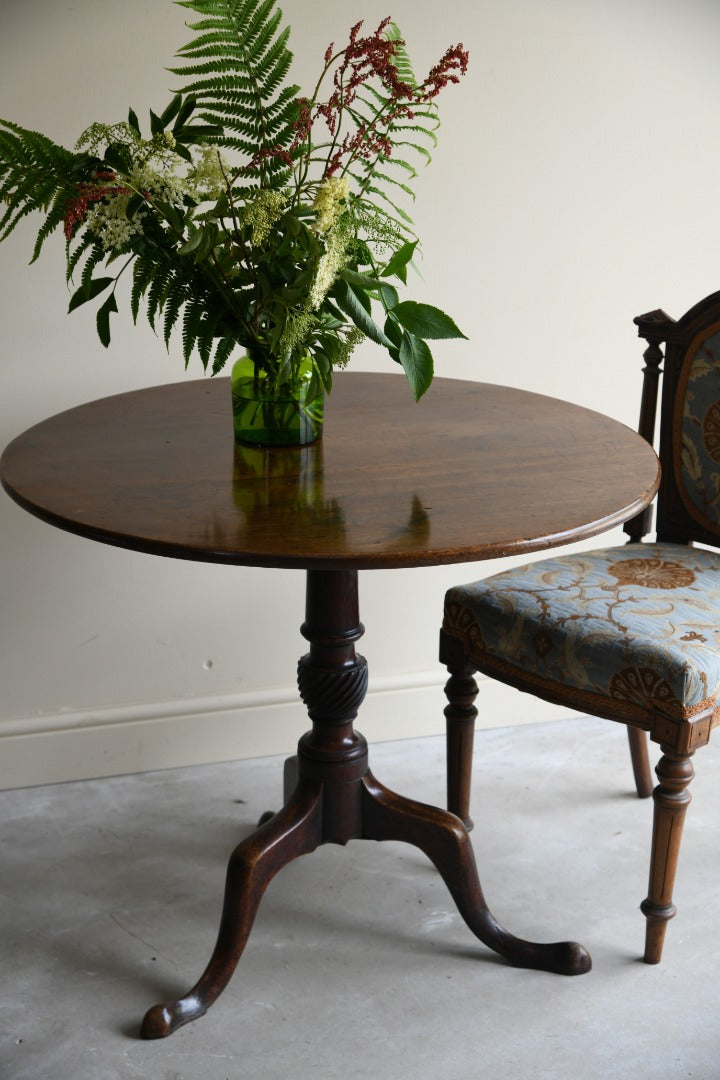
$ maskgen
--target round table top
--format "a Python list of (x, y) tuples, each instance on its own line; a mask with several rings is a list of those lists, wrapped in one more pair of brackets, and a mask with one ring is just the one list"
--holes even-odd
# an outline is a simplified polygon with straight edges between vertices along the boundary
[(659, 481), (659, 465), (653, 450), (634, 431), (603, 415), (562, 401), (504, 386), (438, 378), (420, 402), (415, 404), (403, 375), (340, 372), (327, 400), (324, 436), (310, 447), (264, 450), (234, 444), (227, 378), (180, 382), (114, 396), (78, 406), (34, 426), (9, 444), (0, 462), (2, 485), (20, 505), (45, 521), (91, 539), (141, 551), (194, 560), (251, 565), (329, 569), (404, 567), (471, 561), (547, 548), (595, 535), (627, 520), (651, 502)]

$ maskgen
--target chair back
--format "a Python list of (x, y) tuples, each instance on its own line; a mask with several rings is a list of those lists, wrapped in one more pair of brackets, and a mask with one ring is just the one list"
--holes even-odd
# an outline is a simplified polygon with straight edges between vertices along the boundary
[[(658, 310), (635, 318), (639, 336), (648, 342), (639, 431), (649, 442), (653, 442), (660, 364), (664, 361), (662, 388), (659, 447), (663, 479), (657, 496), (657, 540), (679, 543), (699, 542), (720, 547), (720, 291), (702, 300), (677, 321)], [(647, 511), (626, 524), (625, 530), (633, 540), (640, 540), (651, 529), (651, 515)]]

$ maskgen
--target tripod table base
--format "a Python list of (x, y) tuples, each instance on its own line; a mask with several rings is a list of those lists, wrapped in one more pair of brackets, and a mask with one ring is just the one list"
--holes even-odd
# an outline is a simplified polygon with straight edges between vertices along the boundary
[(485, 902), (467, 829), (455, 814), (396, 795), (377, 781), (369, 770), (367, 743), (352, 725), (367, 689), (367, 670), (364, 658), (356, 654), (354, 645), (364, 631), (358, 613), (357, 572), (352, 570), (309, 571), (307, 575), (306, 619), (301, 631), (310, 643), (310, 651), (298, 663), (298, 685), (314, 727), (300, 739), (297, 756), (286, 768), (286, 788), (295, 783), (283, 808), (274, 815), (264, 815), (259, 828), (235, 848), (228, 865), (223, 910), (216, 946), (204, 973), (188, 993), (177, 1001), (155, 1005), (146, 1013), (141, 1029), (142, 1038), (161, 1038), (204, 1014), (227, 986), (247, 942), (262, 895), (273, 877), (288, 863), (326, 843), (346, 844), (351, 839), (404, 841), (422, 850), (441, 874), (463, 919), (479, 940), (514, 965), (570, 975), (585, 973), (591, 966), (590, 954), (578, 943), (537, 944), (514, 937), (497, 922)]

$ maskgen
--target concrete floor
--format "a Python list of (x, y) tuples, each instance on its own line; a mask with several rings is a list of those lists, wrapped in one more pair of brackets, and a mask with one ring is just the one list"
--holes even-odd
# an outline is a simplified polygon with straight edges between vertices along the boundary
[[(247, 949), (229, 986), (205, 1017), (159, 1042), (140, 1042), (137, 1027), (147, 1005), (184, 992), (204, 968), (215, 941), (227, 858), (235, 844), (279, 797), (281, 761), (273, 758), (0, 793), (0, 1077), (4, 1080), (335, 1080), (536, 1080), (720, 1078), (718, 903), (720, 887), (716, 832), (720, 798), (713, 744), (699, 754), (676, 892), (679, 914), (669, 927), (664, 962), (656, 968), (640, 963), (644, 922), (637, 905), (645, 894), (652, 805), (630, 795), (631, 778), (624, 729), (589, 719), (477, 733), (473, 840), (488, 904), (513, 933), (536, 940), (579, 939), (593, 954), (593, 972), (574, 978), (509, 968), (473, 938), (455, 911), (444, 885), (423, 855), (406, 845), (353, 841), (345, 848), (327, 846), (285, 868), (267, 889)], [(444, 762), (441, 738), (378, 745), (370, 754), (374, 773), (387, 785), (421, 800), (443, 804)]]

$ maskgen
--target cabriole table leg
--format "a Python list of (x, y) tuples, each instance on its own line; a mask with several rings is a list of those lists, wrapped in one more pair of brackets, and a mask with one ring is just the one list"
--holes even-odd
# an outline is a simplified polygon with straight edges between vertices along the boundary
[(368, 839), (405, 841), (422, 850), (434, 864), (445, 882), (461, 915), (470, 929), (485, 945), (517, 966), (544, 970), (565, 975), (577, 975), (591, 970), (591, 959), (584, 947), (574, 942), (538, 944), (515, 937), (500, 925), (486, 905), (477, 870), (471, 842), (466, 828), (458, 817), (446, 811), (402, 797), (384, 787), (368, 772), (364, 779), (363, 836)]
[(140, 1033), (142, 1038), (151, 1039), (166, 1037), (183, 1025), (202, 1016), (222, 992), (232, 975), (247, 942), (262, 895), (275, 874), (292, 860), (315, 849), (321, 841), (321, 792), (319, 784), (306, 784), (298, 787), (288, 804), (236, 848), (231, 857), (227, 872), (224, 904), (217, 942), (213, 954), (203, 975), (187, 994), (177, 1001), (155, 1005), (145, 1014)]

